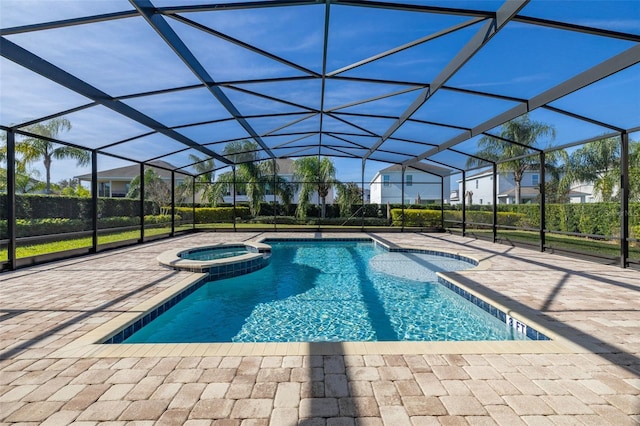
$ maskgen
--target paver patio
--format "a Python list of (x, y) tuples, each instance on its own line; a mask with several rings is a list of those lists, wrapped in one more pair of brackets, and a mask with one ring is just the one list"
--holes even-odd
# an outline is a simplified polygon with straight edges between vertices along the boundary
[[(544, 425), (557, 424), (630, 425), (640, 423), (640, 272), (444, 234), (373, 234), (389, 243), (454, 251), (485, 261), (483, 267), (449, 274), (451, 278), (549, 329), (558, 339), (546, 346), (543, 342), (520, 346), (502, 342), (462, 344), (434, 343), (421, 346), (347, 344), (241, 345), (130, 345), (125, 352), (91, 352), (98, 355), (62, 356), (67, 348), (102, 325), (189, 277), (191, 273), (164, 269), (157, 264), (156, 256), (167, 249), (222, 241), (257, 240), (266, 237), (316, 237), (316, 233), (200, 233), (0, 274), (0, 423), (5, 424), (96, 424), (281, 425), (407, 425), (454, 424)], [(324, 233), (322, 237), (361, 236), (365, 234)]]

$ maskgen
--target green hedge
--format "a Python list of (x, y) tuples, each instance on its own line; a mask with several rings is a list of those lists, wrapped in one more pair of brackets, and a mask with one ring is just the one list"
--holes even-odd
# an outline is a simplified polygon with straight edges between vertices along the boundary
[[(26, 237), (44, 235), (50, 235), (91, 230), (91, 221), (76, 219), (54, 218), (49, 218), (45, 219), (16, 219), (16, 237)], [(102, 229), (115, 228), (140, 225), (139, 217), (112, 217), (98, 219), (98, 228)], [(149, 215), (145, 217), (145, 224), (162, 224), (171, 222), (171, 216), (167, 215)], [(0, 235), (7, 235), (7, 220), (0, 220)], [(176, 221), (180, 221), (180, 216), (176, 215)]]
[(251, 219), (247, 223), (264, 224), (273, 224), (275, 219), (275, 224), (284, 224), (291, 225), (300, 224), (300, 221), (294, 216), (276, 216), (274, 219), (274, 216), (258, 216)]
[(404, 226), (415, 227), (439, 227), (441, 224), (441, 211), (437, 210), (415, 209), (401, 209), (395, 208), (391, 210), (391, 214), (392, 226), (402, 226), (403, 222), (403, 212), (404, 214)]
[[(620, 232), (620, 203), (600, 203), (578, 203), (556, 204), (546, 204), (545, 218), (547, 229), (555, 231), (610, 236), (617, 236)], [(540, 222), (540, 213), (539, 205), (531, 204), (524, 205), (498, 205), (499, 211), (510, 211), (524, 214), (525, 216), (518, 226), (525, 227), (538, 227)], [(629, 203), (629, 215), (630, 227), (640, 226), (640, 203)]]
[[(210, 223), (216, 223), (220, 222), (227, 223), (232, 223), (234, 218), (234, 211), (233, 207), (204, 207), (195, 209), (195, 223), (201, 224)], [(190, 222), (193, 220), (193, 209), (190, 207), (176, 207), (176, 213), (183, 217), (185, 221)], [(236, 206), (235, 211), (236, 217), (239, 217), (243, 219), (249, 219), (251, 216), (249, 208), (244, 206)]]
[[(546, 204), (545, 219), (546, 229), (554, 231), (618, 237), (620, 233), (620, 203), (582, 203)], [(514, 226), (524, 228), (538, 228), (540, 223), (540, 206), (535, 204), (505, 205), (501, 203), (498, 207), (498, 224), (503, 225)], [(491, 224), (491, 212), (492, 206), (472, 206), (466, 213), (467, 221), (471, 222)], [(631, 233), (637, 232), (632, 229), (640, 226), (640, 203), (629, 203), (629, 217)], [(445, 220), (461, 221), (461, 210), (445, 210)], [(511, 218), (505, 218), (506, 212), (518, 215)]]
[[(16, 217), (26, 219), (42, 219), (53, 218), (84, 219), (92, 215), (91, 198), (37, 194), (16, 194)], [(140, 212), (140, 200), (125, 198), (98, 198), (98, 211), (101, 217), (126, 216), (137, 216)], [(7, 193), (0, 193), (0, 220), (6, 220)], [(158, 213), (153, 202), (145, 201), (145, 211)]]
[[(335, 218), (312, 218), (307, 220), (306, 223), (310, 225), (323, 225), (342, 226), (340, 225), (349, 226), (362, 226), (362, 217), (354, 217), (348, 220), (344, 217), (337, 217)], [(364, 226), (388, 226), (388, 221), (384, 218), (380, 218), (366, 217), (364, 221)]]
[[(45, 235), (91, 230), (91, 224), (86, 221), (78, 219), (49, 218), (51, 219), (16, 219), (16, 237), (25, 237), (41, 235)], [(6, 236), (6, 230), (7, 222), (3, 221), (0, 223), (1, 233)]]
[[(437, 227), (441, 226), (441, 210), (409, 209), (404, 209), (405, 221), (404, 226), (429, 227)], [(517, 226), (525, 217), (523, 213), (498, 212), (497, 219), (499, 225), (510, 226)], [(467, 211), (466, 216), (467, 222), (491, 225), (493, 221), (493, 213), (482, 211)], [(446, 210), (444, 214), (445, 221), (462, 221), (462, 211)], [(402, 226), (402, 209), (391, 209), (392, 226)]]

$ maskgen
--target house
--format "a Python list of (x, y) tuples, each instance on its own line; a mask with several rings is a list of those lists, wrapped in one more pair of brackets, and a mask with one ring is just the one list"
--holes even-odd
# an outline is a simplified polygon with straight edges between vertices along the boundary
[[(404, 200), (402, 189), (402, 165), (394, 165), (377, 172), (370, 183), (370, 202), (377, 204), (395, 203), (414, 204), (426, 204), (441, 203), (441, 184), (447, 191), (450, 185), (449, 169), (423, 164), (419, 164), (405, 169), (404, 178)], [(445, 198), (444, 203), (449, 202)]]
[[(493, 203), (493, 174), (491, 170), (490, 170), (466, 176), (466, 191), (463, 195), (462, 180), (457, 180), (458, 186), (458, 190), (452, 191), (451, 200), (451, 204), (458, 204), (462, 203), (461, 196), (465, 196), (465, 201), (467, 205), (489, 205)], [(516, 204), (516, 186), (513, 172), (499, 172), (497, 175), (497, 182), (496, 187), (498, 204)], [(525, 171), (521, 183), (521, 204), (536, 202), (539, 195), (539, 191), (540, 175), (539, 171)]]
[(568, 195), (570, 203), (591, 203), (601, 201), (601, 200), (596, 194), (595, 189), (593, 183), (578, 182), (570, 186), (571, 187)]
[[(98, 197), (125, 197), (128, 192), (131, 181), (140, 174), (140, 166), (137, 164), (121, 167), (100, 171), (98, 173)], [(148, 165), (153, 166), (164, 167), (154, 169), (161, 179), (170, 186), (171, 184), (171, 170), (176, 167), (166, 162), (159, 160), (151, 161)], [(75, 177), (81, 181), (91, 182), (92, 174), (86, 174)], [(176, 183), (179, 184), (183, 181), (183, 175), (176, 173)]]
[[(491, 205), (493, 198), (493, 174), (490, 170), (466, 176), (466, 188), (465, 201), (467, 205)], [(540, 171), (534, 170), (529, 170), (524, 172), (520, 187), (521, 204), (534, 203), (539, 202)], [(513, 172), (499, 172), (497, 184), (497, 204), (516, 204), (516, 186)], [(567, 194), (571, 203), (587, 203), (599, 201), (594, 194), (594, 184), (581, 182), (573, 184)], [(461, 204), (462, 180), (457, 180), (458, 190), (452, 190), (450, 197), (451, 204)]]

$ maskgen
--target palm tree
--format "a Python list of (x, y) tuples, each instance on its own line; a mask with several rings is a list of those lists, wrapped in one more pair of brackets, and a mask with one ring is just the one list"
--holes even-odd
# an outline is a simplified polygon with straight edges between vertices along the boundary
[(565, 173), (562, 179), (563, 187), (568, 188), (573, 184), (579, 182), (588, 182), (593, 183), (595, 192), (600, 194), (601, 200), (607, 202), (612, 200), (614, 194), (614, 190), (620, 179), (620, 142), (618, 138), (605, 138), (584, 145), (565, 158)]
[[(213, 186), (212, 185), (215, 179), (215, 171), (214, 173), (215, 164), (214, 160), (210, 158), (204, 160), (193, 154), (189, 154), (189, 159), (194, 163), (192, 167), (196, 170), (196, 175), (195, 179), (196, 185), (200, 184), (202, 191), (202, 199), (207, 201), (209, 204), (213, 204), (215, 195), (212, 190)], [(187, 175), (179, 187), (180, 193), (185, 197), (189, 197), (193, 196), (193, 177)]]
[[(55, 144), (47, 140), (43, 140), (36, 137), (30, 137), (16, 143), (16, 151), (22, 154), (22, 161), (26, 164), (42, 159), (45, 170), (46, 193), (51, 193), (51, 181), (50, 170), (53, 159), (62, 159), (69, 158), (76, 159), (78, 166), (84, 166), (90, 163), (90, 155), (88, 151), (79, 148)], [(58, 117), (42, 123), (37, 123), (25, 128), (28, 132), (49, 138), (55, 139), (60, 133), (71, 129), (71, 123), (65, 117)]]
[[(482, 137), (478, 142), (478, 150), (475, 155), (481, 158), (498, 163), (498, 170), (503, 173), (513, 172), (516, 192), (516, 205), (521, 203), (521, 182), (526, 171), (540, 169), (539, 159), (537, 155), (531, 155), (531, 150), (527, 147), (534, 147), (538, 139), (544, 136), (555, 138), (555, 130), (552, 126), (529, 119), (528, 113), (521, 116), (502, 125), (500, 131), (499, 138), (487, 135)], [(467, 167), (486, 165), (484, 161), (471, 157), (467, 161)], [(548, 164), (552, 164), (556, 155), (547, 155)]]
[(326, 157), (322, 158), (316, 157), (305, 157), (295, 160), (293, 164), (294, 180), (301, 183), (298, 205), (296, 212), (297, 216), (301, 218), (306, 217), (306, 210), (310, 202), (311, 195), (315, 190), (321, 199), (321, 217), (324, 218), (326, 213), (326, 198), (331, 188), (339, 183), (336, 178), (336, 170), (334, 165), (330, 159)]
[(233, 172), (227, 172), (220, 174), (211, 189), (211, 195), (214, 206), (222, 199), (222, 195), (230, 188), (235, 192), (239, 181), (243, 186), (249, 200), (249, 205), (252, 216), (256, 216), (259, 214), (260, 202), (263, 201), (266, 191), (266, 186), (270, 183), (270, 179), (277, 171), (277, 165), (274, 167), (273, 161), (259, 161), (259, 147), (257, 143), (247, 140), (228, 142), (223, 150), (223, 155), (233, 161), (236, 166), (235, 180)]
[(295, 194), (296, 188), (296, 184), (288, 181), (282, 177), (276, 174), (275, 179), (275, 189), (274, 187), (275, 195), (279, 196), (284, 207), (284, 214), (288, 214), (292, 202)]
[[(149, 167), (144, 172), (144, 190), (145, 200), (153, 203), (160, 214), (167, 214), (165, 207), (171, 204), (171, 191), (170, 187), (154, 169)], [(141, 186), (140, 183), (140, 177), (139, 175), (131, 180), (128, 192), (126, 195), (127, 198), (139, 198)]]
[(362, 189), (355, 183), (353, 182), (343, 183), (338, 184), (338, 194), (337, 201), (340, 207), (340, 212), (341, 216), (346, 217), (351, 217), (351, 209), (354, 204), (362, 204)]
[[(621, 144), (618, 137), (604, 138), (584, 145), (565, 158), (565, 173), (562, 179), (563, 186), (568, 189), (570, 185), (579, 182), (588, 182), (593, 183), (595, 192), (600, 195), (600, 199), (605, 202), (614, 201), (619, 195), (615, 193), (620, 186), (621, 166)], [(640, 173), (638, 169), (640, 165), (640, 142), (630, 141), (629, 146), (629, 176), (631, 199), (640, 199)]]

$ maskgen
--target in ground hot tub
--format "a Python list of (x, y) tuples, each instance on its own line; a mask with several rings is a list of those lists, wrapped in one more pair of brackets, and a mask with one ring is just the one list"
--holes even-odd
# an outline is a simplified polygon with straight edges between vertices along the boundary
[(214, 280), (238, 276), (258, 270), (268, 265), (271, 254), (271, 246), (262, 243), (248, 242), (233, 242), (199, 246), (186, 249), (173, 249), (165, 252), (157, 257), (158, 262), (162, 265), (173, 269), (204, 273), (209, 273), (209, 280)]

